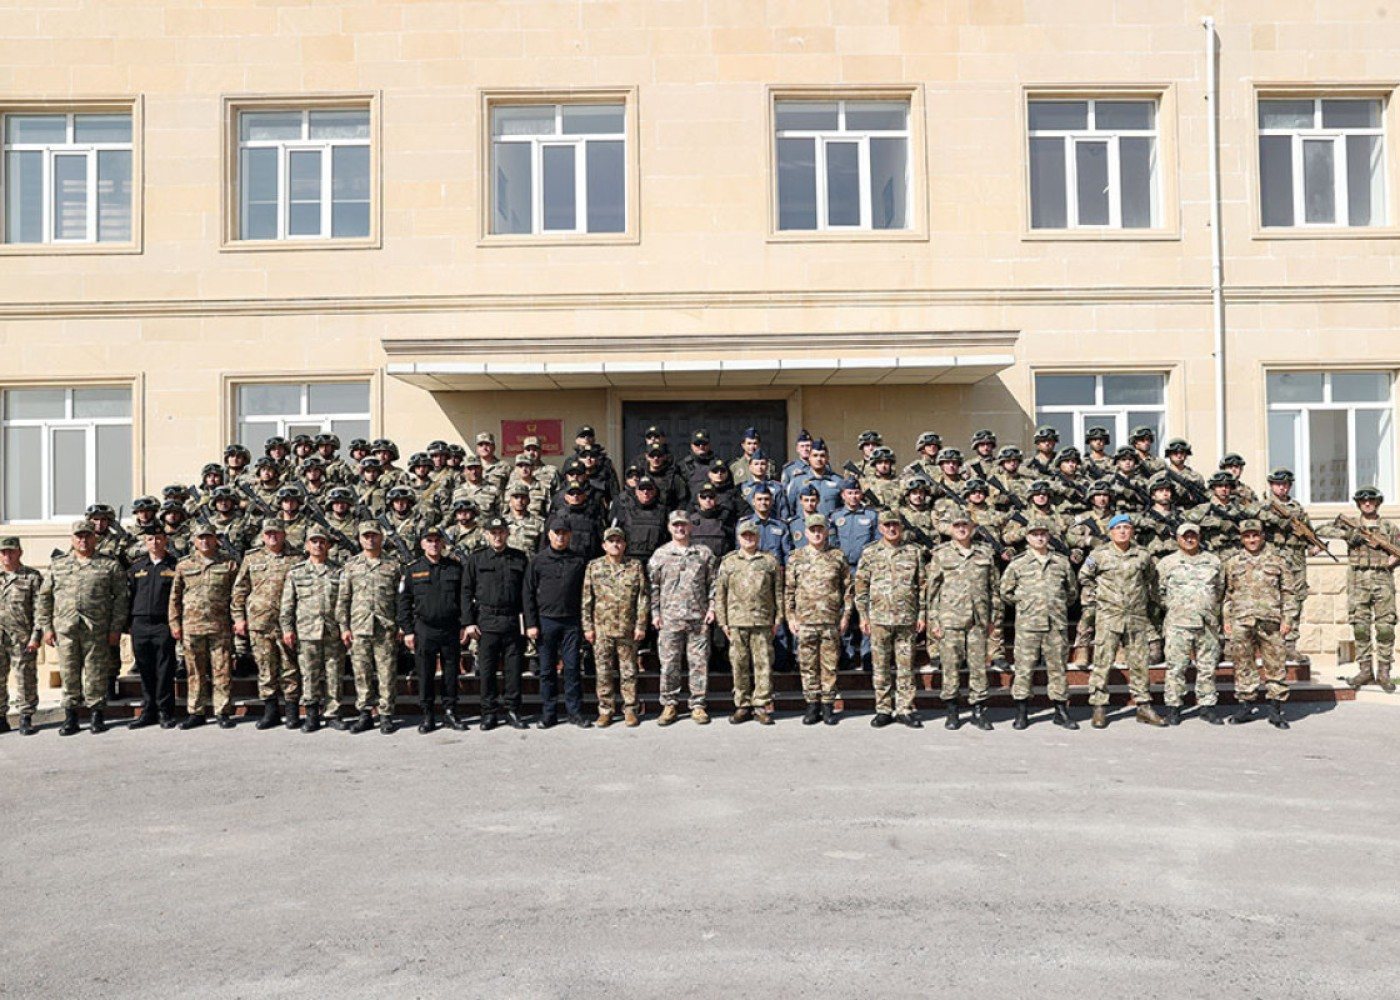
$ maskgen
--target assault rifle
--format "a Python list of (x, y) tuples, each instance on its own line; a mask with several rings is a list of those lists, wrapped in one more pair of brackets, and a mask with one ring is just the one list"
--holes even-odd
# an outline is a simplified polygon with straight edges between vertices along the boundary
[(1210, 502), (1210, 497), (1205, 489), (1192, 481), (1180, 475), (1168, 465), (1164, 471), (1164, 475), (1173, 483), (1177, 485), (1194, 507)]
[(995, 475), (990, 475), (985, 478), (988, 483), (999, 491), (1000, 495), (1005, 497), (1008, 504), (1014, 509), (1019, 511), (1025, 509), (1025, 503), (1013, 492)]
[(305, 505), (308, 516), (320, 527), (330, 533), (333, 539), (345, 548), (352, 556), (360, 551), (359, 546), (346, 535), (330, 523), (319, 503), (307, 494)]
[(234, 485), (249, 501), (260, 517), (267, 518), (276, 518), (277, 514), (267, 503), (260, 498), (244, 483), (240, 481)]
[(1336, 555), (1330, 551), (1325, 543), (1316, 533), (1309, 523), (1305, 515), (1297, 514), (1281, 503), (1277, 497), (1271, 496), (1269, 501), (1271, 509), (1279, 516), (1287, 520), (1293, 534), (1303, 539), (1311, 545), (1322, 550), (1335, 563), (1340, 561)]
[(374, 518), (384, 531), (386, 537), (393, 545), (402, 560), (405, 567), (415, 561), (411, 549), (396, 529), (388, 519), (386, 515), (381, 513)]
[(219, 531), (210, 518), (206, 508), (201, 505), (196, 508), (195, 518), (198, 523), (212, 531), (218, 541), (220, 551), (234, 562), (241, 561), (243, 554), (224, 534)]
[(1359, 534), (1365, 544), (1370, 547), (1386, 553), (1400, 559), (1400, 547), (1382, 536), (1379, 532), (1360, 523), (1352, 520), (1343, 515), (1337, 515), (1336, 523)]
[(1112, 482), (1117, 483), (1137, 498), (1144, 508), (1150, 508), (1153, 504), (1148, 490), (1124, 476), (1122, 472), (1115, 472)]
[[(1072, 555), (1071, 550), (1064, 540), (1058, 537), (1052, 532), (1048, 532), (1048, 543), (1050, 548), (1068, 558)], [(1017, 512), (1011, 515), (1008, 519), (1029, 528), (1029, 523), (1024, 514)]]

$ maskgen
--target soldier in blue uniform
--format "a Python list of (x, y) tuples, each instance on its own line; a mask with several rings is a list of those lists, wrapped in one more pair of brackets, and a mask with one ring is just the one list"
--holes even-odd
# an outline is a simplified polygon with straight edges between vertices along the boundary
[[(859, 480), (853, 476), (841, 483), (842, 506), (827, 516), (837, 537), (830, 543), (840, 547), (847, 559), (853, 578), (865, 547), (879, 539), (878, 512), (864, 503), (864, 491)], [(843, 657), (848, 664), (864, 665), (868, 670), (870, 656), (870, 638), (862, 634), (857, 614), (853, 614), (851, 624), (843, 638)]]

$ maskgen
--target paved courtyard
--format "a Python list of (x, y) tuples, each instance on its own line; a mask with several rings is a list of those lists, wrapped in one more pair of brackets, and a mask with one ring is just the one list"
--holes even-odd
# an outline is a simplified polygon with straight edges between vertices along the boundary
[(1001, 711), (995, 733), (869, 729), (864, 716), (809, 730), (787, 717), (774, 728), (646, 724), (640, 730), (399, 734), (220, 730), (0, 737), (5, 904), (0, 913), (0, 996), (108, 997), (1000, 996), (1005, 997), (1394, 997), (1397, 991), (1395, 837), (1400, 821), (1394, 766), (1400, 712), (1361, 703), (1311, 707), (1287, 734), (1265, 725), (1149, 730), (1120, 713), (1107, 731), (1066, 733), (1044, 722), (1017, 734)]

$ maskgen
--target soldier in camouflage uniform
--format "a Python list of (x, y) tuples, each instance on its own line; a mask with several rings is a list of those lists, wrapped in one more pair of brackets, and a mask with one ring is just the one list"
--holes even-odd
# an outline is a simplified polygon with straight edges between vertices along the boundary
[(1115, 470), (1115, 459), (1106, 449), (1111, 436), (1104, 426), (1091, 426), (1085, 430), (1085, 450), (1082, 463), (1082, 472), (1091, 480), (1111, 479)]
[(1001, 448), (997, 454), (997, 469), (987, 482), (997, 491), (994, 495), (994, 505), (1002, 510), (1021, 509), (1028, 505), (1028, 495), (1030, 486), (1036, 477), (1021, 471), (1022, 453), (1020, 449), (1014, 446), (1006, 446)]
[(903, 542), (903, 523), (897, 511), (883, 511), (879, 518), (880, 540), (865, 547), (855, 573), (855, 606), (862, 632), (870, 638), (876, 709), (871, 724), (878, 729), (896, 721), (915, 729), (923, 726), (915, 707), (913, 656), (915, 637), (926, 629), (925, 559), (917, 547)]
[(387, 492), (390, 487), (382, 482), (382, 466), (378, 457), (368, 456), (360, 463), (360, 473), (355, 485), (358, 506), (363, 513), (377, 517), (385, 513), (388, 503)]
[(361, 519), (356, 512), (356, 498), (353, 490), (349, 486), (339, 485), (329, 488), (327, 495), (327, 508), (324, 515), (326, 524), (332, 536), (331, 560), (338, 565), (343, 565), (360, 552), (358, 545), (352, 549), (349, 545), (357, 540)]
[(1167, 462), (1151, 453), (1155, 442), (1156, 433), (1149, 425), (1139, 425), (1130, 432), (1129, 444), (1136, 451), (1139, 464), (1138, 476), (1149, 480), (1165, 470)]
[(218, 534), (206, 524), (194, 528), (195, 553), (177, 563), (171, 589), (169, 616), (171, 637), (183, 643), (188, 676), (187, 703), (188, 717), (179, 727), (188, 730), (205, 724), (205, 709), (210, 703), (210, 683), (214, 710), (220, 728), (233, 728), (232, 675), (233, 646), (231, 596), (239, 566), (220, 552)]
[[(490, 432), (479, 432), (475, 439), (475, 458), (481, 460), (484, 480), (494, 487), (498, 497), (504, 493), (506, 485), (512, 471), (511, 465), (507, 463), (497, 455), (494, 435)], [(463, 467), (471, 463), (473, 456), (467, 456)]]
[(1197, 505), (1207, 493), (1205, 481), (1201, 474), (1192, 468), (1187, 461), (1192, 452), (1191, 446), (1185, 439), (1177, 438), (1168, 442), (1165, 449), (1167, 464), (1163, 472), (1171, 474), (1167, 477), (1173, 486), (1176, 504), (1182, 508)]
[(314, 444), (322, 460), (325, 464), (326, 480), (328, 484), (349, 486), (355, 481), (356, 475), (354, 471), (346, 461), (338, 456), (338, 451), (341, 445), (338, 435), (331, 433), (321, 433), (314, 438)]
[(1203, 547), (1214, 553), (1224, 562), (1240, 550), (1239, 524), (1245, 519), (1254, 517), (1257, 512), (1241, 504), (1235, 494), (1236, 484), (1233, 476), (1225, 472), (1213, 473), (1207, 484), (1210, 496), (1209, 500), (1186, 511), (1183, 516), (1200, 527), (1200, 540)]
[(397, 593), (403, 567), (383, 547), (383, 531), (375, 521), (364, 521), (357, 528), (362, 551), (344, 564), (337, 596), (336, 611), (342, 640), (350, 653), (356, 689), (356, 706), (359, 716), (349, 729), (353, 734), (373, 729), (372, 709), (376, 684), (378, 688), (379, 729), (385, 735), (393, 733), (397, 680), (397, 647), (402, 638), (397, 625)]
[(1079, 592), (1075, 572), (1067, 557), (1048, 548), (1050, 526), (1036, 521), (1027, 532), (1027, 550), (1013, 560), (1003, 575), (999, 587), (1001, 600), (1016, 610), (1015, 653), (1015, 672), (1012, 694), (1016, 704), (1016, 717), (1012, 728), (1023, 729), (1029, 724), (1029, 700), (1032, 695), (1033, 674), (1039, 660), (1044, 658), (1047, 674), (1047, 694), (1054, 707), (1054, 724), (1073, 730), (1079, 729), (1068, 713), (1067, 654), (1069, 610)]
[(710, 721), (706, 707), (710, 645), (708, 629), (714, 621), (714, 582), (718, 561), (707, 547), (691, 542), (691, 521), (684, 511), (676, 510), (667, 518), (671, 541), (660, 547), (649, 560), (650, 601), (662, 673), (660, 725), (668, 726), (677, 720), (682, 655), (689, 667), (690, 707), (693, 720), (704, 725)]
[(95, 734), (105, 731), (104, 711), (113, 654), (125, 626), (129, 605), (129, 591), (125, 573), (116, 559), (96, 554), (96, 533), (91, 521), (84, 520), (73, 523), (71, 552), (53, 561), (41, 586), (37, 603), (37, 620), (46, 644), (57, 649), (63, 692), (64, 723), (59, 735), (71, 735), (78, 732), (78, 708), (86, 702), (91, 714), (91, 729)]
[(530, 557), (538, 552), (545, 532), (545, 522), (534, 507), (535, 499), (528, 484), (518, 480), (509, 486), (507, 492), (508, 509), (503, 516), (509, 531), (509, 545)]
[(451, 520), (442, 526), (449, 553), (460, 561), (464, 561), (472, 551), (486, 546), (487, 542), (478, 516), (479, 511), (475, 502), (465, 498), (454, 501)]
[(931, 482), (920, 474), (908, 478), (904, 484), (905, 496), (897, 509), (904, 520), (906, 541), (918, 546), (925, 555), (941, 540), (938, 518), (937, 505), (932, 501)]
[(1235, 478), (1235, 497), (1242, 506), (1253, 508), (1259, 504), (1259, 498), (1253, 489), (1242, 480), (1243, 471), (1246, 464), (1245, 460), (1237, 453), (1228, 453), (1220, 459), (1218, 466), (1219, 471), (1228, 473)]
[(1113, 492), (1113, 507), (1117, 513), (1133, 513), (1141, 511), (1150, 505), (1151, 500), (1147, 487), (1148, 479), (1143, 476), (1139, 453), (1129, 445), (1118, 448), (1114, 458), (1114, 469), (1108, 478)]
[(148, 527), (160, 523), (159, 516), (160, 502), (152, 496), (144, 496), (134, 499), (132, 504), (133, 518), (127, 527), (132, 540), (124, 549), (124, 561), (129, 566), (146, 555), (146, 550), (142, 535)]
[(1055, 472), (1055, 456), (1058, 450), (1059, 437), (1058, 432), (1053, 426), (1043, 425), (1036, 428), (1033, 437), (1034, 453), (1026, 463), (1026, 473), (1036, 479), (1047, 479)]
[(1310, 666), (1310, 658), (1299, 652), (1296, 645), (1300, 628), (1302, 608), (1310, 591), (1307, 576), (1307, 558), (1325, 551), (1299, 532), (1297, 525), (1316, 536), (1305, 508), (1290, 496), (1294, 480), (1292, 471), (1284, 467), (1276, 467), (1268, 476), (1268, 498), (1255, 506), (1256, 515), (1263, 525), (1267, 543), (1281, 555), (1294, 575), (1293, 603), (1287, 611), (1291, 628), (1284, 645), (1287, 658), (1304, 666)]
[(1164, 609), (1164, 648), (1166, 667), (1165, 693), (1166, 719), (1169, 725), (1179, 725), (1186, 686), (1186, 672), (1194, 658), (1197, 674), (1195, 692), (1201, 718), (1211, 724), (1222, 724), (1215, 711), (1218, 700), (1215, 675), (1220, 661), (1219, 614), (1225, 587), (1224, 564), (1215, 553), (1202, 550), (1199, 526), (1186, 520), (1177, 528), (1179, 551), (1163, 558), (1157, 565), (1161, 598)]
[(717, 623), (729, 641), (729, 656), (733, 680), (735, 710), (729, 721), (738, 724), (753, 718), (764, 726), (773, 722), (766, 708), (772, 697), (773, 642), (782, 625), (784, 593), (783, 570), (774, 556), (759, 549), (759, 527), (755, 521), (747, 519), (739, 524), (737, 531), (739, 549), (724, 556), (719, 565), (715, 580), (715, 610)]
[(23, 551), (19, 537), (0, 538), (0, 733), (9, 731), (9, 677), (13, 669), (19, 693), (20, 733), (25, 735), (36, 733), (32, 716), (38, 707), (37, 654), (42, 635), (37, 619), (37, 600), (44, 579), (40, 571), (22, 564)]
[[(541, 519), (541, 523), (548, 512), (553, 498), (552, 483), (541, 478), (538, 474), (542, 468), (551, 468), (534, 465), (528, 453), (523, 452), (515, 459), (515, 469), (506, 487), (506, 495), (508, 505), (512, 496), (518, 495), (518, 490), (523, 486), (525, 501), (523, 511), (530, 515)], [(515, 506), (511, 505), (511, 511), (520, 512)]]
[(1224, 633), (1230, 641), (1235, 674), (1235, 692), (1241, 706), (1230, 719), (1231, 724), (1243, 724), (1253, 717), (1260, 681), (1260, 672), (1255, 655), (1262, 661), (1270, 723), (1281, 730), (1290, 728), (1281, 709), (1289, 694), (1284, 656), (1284, 641), (1291, 630), (1287, 617), (1290, 602), (1293, 575), (1279, 554), (1265, 548), (1261, 522), (1250, 518), (1241, 525), (1243, 551), (1226, 565), (1226, 585), (1223, 609)]
[(1077, 448), (1067, 447), (1059, 452), (1055, 460), (1055, 471), (1048, 479), (1051, 490), (1051, 502), (1057, 513), (1072, 520), (1088, 508), (1086, 484), (1080, 472), (1081, 458)]
[(1347, 681), (1355, 690), (1373, 681), (1389, 694), (1396, 688), (1391, 678), (1395, 644), (1396, 610), (1394, 570), (1400, 559), (1381, 548), (1370, 545), (1357, 524), (1393, 545), (1400, 545), (1400, 532), (1393, 523), (1380, 517), (1379, 509), (1384, 497), (1375, 487), (1362, 487), (1353, 495), (1361, 516), (1347, 525), (1339, 519), (1317, 530), (1320, 538), (1342, 538), (1348, 547), (1348, 571), (1347, 578), (1348, 616), (1353, 628), (1359, 672)]
[(259, 696), (264, 702), (264, 715), (257, 725), (258, 730), (272, 728), (283, 718), (278, 705), (279, 690), (286, 705), (286, 725), (289, 730), (299, 726), (300, 675), (292, 651), (283, 645), (280, 624), (281, 599), (286, 576), (303, 555), (286, 547), (281, 520), (267, 518), (262, 524), (260, 546), (246, 557), (239, 568), (231, 596), (231, 609), (235, 635), (248, 639), (258, 671)]
[(636, 727), (640, 722), (642, 708), (637, 689), (638, 663), (637, 656), (638, 644), (645, 640), (651, 611), (651, 594), (642, 561), (626, 557), (627, 541), (624, 530), (613, 525), (603, 532), (604, 555), (590, 562), (584, 577), (582, 613), (585, 641), (593, 646), (596, 665), (596, 689), (599, 715), (596, 723), (601, 729), (610, 725), (618, 703), (616, 687), (620, 677), (621, 699), (626, 727)]
[(806, 515), (805, 544), (793, 552), (787, 563), (784, 586), (785, 618), (795, 637), (798, 662), (806, 707), (803, 723), (810, 726), (820, 721), (835, 726), (834, 703), (838, 696), (837, 682), (842, 636), (849, 626), (853, 605), (853, 582), (848, 563), (841, 549), (828, 545), (828, 523), (825, 516), (814, 512)]
[(882, 446), (874, 449), (871, 454), (870, 472), (861, 479), (864, 495), (864, 500), (870, 506), (880, 509), (891, 509), (897, 507), (902, 498), (903, 490), (901, 481), (895, 472), (895, 453), (890, 449)]
[(307, 533), (306, 547), (308, 558), (294, 567), (287, 575), (283, 587), (280, 620), (285, 645), (296, 653), (302, 674), (302, 703), (306, 710), (303, 732), (319, 731), (323, 715), (334, 729), (345, 729), (338, 716), (341, 681), (344, 667), (344, 647), (336, 616), (341, 571), (328, 560), (330, 538), (323, 528), (314, 525)]
[(486, 478), (480, 457), (469, 455), (465, 461), (463, 471), (463, 478), (450, 498), (454, 503), (459, 500), (466, 499), (473, 501), (483, 516), (490, 516), (498, 513), (502, 492), (494, 483)]
[(1088, 697), (1093, 708), (1092, 726), (1099, 729), (1107, 727), (1108, 673), (1119, 651), (1123, 651), (1128, 665), (1130, 692), (1139, 722), (1155, 726), (1166, 725), (1151, 705), (1147, 650), (1151, 610), (1159, 603), (1156, 563), (1146, 549), (1133, 543), (1133, 522), (1127, 515), (1116, 515), (1110, 523), (1111, 543), (1090, 553), (1080, 571), (1082, 613), (1091, 619), (1097, 633)]
[(1002, 604), (997, 597), (998, 569), (992, 548), (973, 543), (974, 519), (965, 511), (951, 518), (951, 541), (932, 550), (927, 571), (927, 621), (930, 640), (938, 642), (943, 681), (941, 694), (945, 704), (946, 728), (958, 729), (959, 671), (966, 668), (974, 726), (985, 731), (993, 728), (984, 711), (988, 696), (987, 655), (988, 638), (1002, 617)]

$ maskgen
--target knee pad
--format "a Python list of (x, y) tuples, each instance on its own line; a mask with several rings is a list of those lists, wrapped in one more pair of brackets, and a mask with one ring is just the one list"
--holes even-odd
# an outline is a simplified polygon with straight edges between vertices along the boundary
[(1376, 625), (1376, 638), (1378, 643), (1389, 646), (1394, 643), (1395, 637), (1395, 628), (1394, 624), (1387, 623)]
[(1359, 644), (1369, 643), (1371, 637), (1371, 633), (1369, 624), (1361, 623), (1353, 623), (1353, 633), (1355, 641)]

